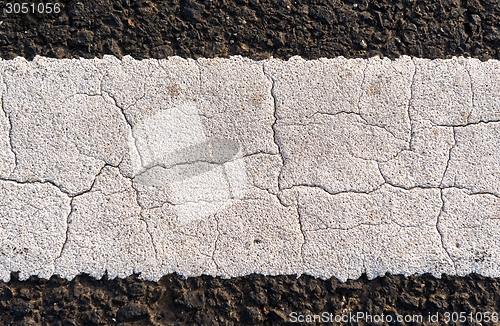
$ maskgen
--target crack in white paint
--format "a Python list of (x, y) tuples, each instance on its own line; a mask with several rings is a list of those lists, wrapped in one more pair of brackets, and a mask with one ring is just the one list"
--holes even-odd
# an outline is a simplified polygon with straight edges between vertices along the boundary
[(18, 165), (18, 161), (17, 154), (14, 147), (12, 139), (13, 139), (13, 127), (11, 118), (5, 107), (5, 105), (4, 96), (7, 91), (7, 87), (8, 87), (7, 83), (4, 82), (4, 74), (2, 70), (2, 84), (6, 87), (2, 87), (2, 91), (1, 100), (2, 111), (9, 124), (8, 136), (9, 140), (10, 148), (9, 148), (14, 157), (14, 167), (12, 171), (11, 170), (11, 175), (15, 171)]
[(414, 133), (411, 109), (413, 97), (413, 90), (415, 82), (415, 77), (417, 73), (417, 68), (413, 59), (412, 58), (413, 70), (413, 76), (411, 77), (410, 92), (410, 98), (408, 102), (408, 116), (410, 124), (410, 131), (409, 150), (413, 152), (413, 140), (415, 135)]
[[(102, 86), (102, 82), (101, 80), (100, 89), (100, 93), (101, 91), (100, 97), (101, 95), (105, 101), (104, 93), (113, 101), (115, 107), (117, 107), (121, 112), (125, 121), (130, 128), (128, 145), (134, 170), (134, 173), (138, 169), (140, 169), (134, 158), (139, 157), (141, 167), (144, 166), (143, 158), (140, 153), (137, 146), (137, 137), (134, 133), (134, 128), (125, 111), (126, 108), (119, 106), (117, 101), (115, 97), (111, 94), (103, 90)], [(146, 96), (145, 92), (144, 95), (136, 100), (134, 103), (129, 106), (130, 107), (136, 104), (138, 101)]]
[[(405, 88), (404, 119), (394, 114), (394, 119), (410, 122), (401, 129), (394, 129), (395, 125), (379, 121), (380, 116), (370, 111), (364, 117), (361, 106), (366, 95), (358, 90), (378, 85), (374, 81), (367, 85), (368, 70), (379, 58), (346, 68), (345, 77), (354, 72), (363, 77), (361, 83), (340, 85), (344, 97), (356, 97), (344, 107), (331, 109), (317, 106), (330, 84), (319, 82), (313, 98), (299, 92), (301, 76), (276, 72), (278, 61), (256, 63), (257, 70), (234, 71), (234, 78), (255, 88), (255, 98), (234, 114), (226, 116), (221, 108), (211, 115), (209, 105), (231, 106), (231, 102), (204, 102), (208, 98), (223, 98), (216, 90), (238, 94), (241, 88), (219, 90), (218, 85), (202, 82), (206, 71), (218, 76), (217, 65), (246, 64), (243, 59), (218, 59), (216, 67), (199, 60), (176, 62), (187, 67), (194, 80), (185, 84), (198, 88), (198, 94), (185, 100), (185, 105), (196, 105), (196, 109), (178, 104), (171, 94), (161, 93), (163, 83), (155, 84), (154, 78), (142, 84), (133, 101), (125, 105), (113, 91), (113, 73), (100, 73), (88, 93), (69, 87), (70, 92), (53, 100), (58, 103), (71, 103), (80, 96), (99, 97), (115, 109), (124, 127), (115, 129), (120, 133), (128, 133), (128, 157), (120, 151), (115, 157), (96, 154), (73, 138), (75, 152), (81, 159), (91, 159), (100, 169), (89, 177), (91, 185), (77, 191), (67, 188), (71, 180), (34, 176), (22, 171), (15, 175), (0, 177), (0, 183), (9, 181), (19, 185), (56, 186), (69, 200), (62, 245), (53, 259), (54, 271), (72, 278), (72, 273), (61, 268), (74, 253), (77, 234), (70, 227), (77, 199), (92, 193), (102, 192), (102, 201), (133, 198), (130, 209), (139, 212), (129, 223), (139, 222), (146, 238), (144, 252), (154, 251), (153, 263), (128, 262), (133, 269), (151, 279), (158, 279), (162, 273), (180, 271), (187, 275), (209, 274), (235, 277), (250, 272), (277, 274), (280, 267), (287, 273), (307, 273), (321, 277), (336, 275), (342, 280), (364, 273), (374, 277), (388, 270), (400, 272), (462, 273), (465, 254), (452, 248), (453, 228), (469, 230), (449, 224), (459, 218), (452, 212), (457, 203), (449, 201), (446, 196), (458, 193), (474, 202), (485, 202), (494, 213), (500, 195), (495, 186), (496, 152), (491, 152), (489, 183), (473, 183), (475, 174), (467, 170), (459, 171), (467, 177), (459, 179), (457, 164), (473, 151), (470, 146), (488, 146), (496, 150), (499, 144), (468, 143), (474, 132), (495, 131), (500, 120), (493, 113), (489, 116), (476, 105), (473, 66), (465, 64), (469, 85), (461, 84), (466, 78), (451, 73), (443, 77), (443, 86), (471, 92), (471, 109), (461, 121), (456, 121), (453, 105), (449, 105), (448, 120), (433, 118), (422, 104), (421, 84), (433, 70), (420, 68), (429, 63), (418, 59), (385, 63), (389, 65), (405, 65), (404, 76), (408, 76), (409, 96)], [(220, 124), (253, 135), (249, 124), (264, 108), (268, 109), (262, 127), (269, 132), (267, 139), (274, 146), (251, 146), (235, 155), (227, 152), (204, 154), (204, 145), (214, 149), (217, 144), (204, 141)], [(26, 153), (21, 143), (12, 144), (18, 129), (13, 128), (13, 116), (6, 105), (22, 112), (13, 102), (5, 103), (5, 94), (11, 86), (5, 74), (6, 61), (1, 76), (6, 89), (2, 94), (2, 110), (9, 123), (9, 144), (17, 169)], [(397, 250), (384, 255), (383, 248), (392, 244), (411, 246), (413, 236), (423, 242), (420, 232), (427, 236), (424, 253), (413, 251), (396, 258)], [(173, 188), (150, 171), (173, 171), (203, 165), (198, 172), (181, 177)], [(404, 176), (422, 172), (409, 168), (397, 170), (418, 159), (436, 166), (431, 179), (425, 174), (409, 183)], [(154, 87), (170, 106), (148, 112), (141, 106), (148, 105), (148, 88)], [(165, 62), (155, 66), (146, 62), (136, 63), (138, 72), (156, 67), (176, 83), (175, 63)], [(289, 98), (303, 95), (304, 116), (283, 117)], [(127, 184), (115, 193), (96, 189), (97, 180)], [(490, 253), (475, 263), (473, 271), (489, 271), (485, 265), (496, 257)], [(211, 177), (197, 180), (186, 193), (178, 192), (189, 186), (185, 181), (211, 172), (216, 173)], [(489, 214), (487, 219), (469, 228), (481, 230), (497, 219)], [(264, 155), (272, 164), (255, 165), (248, 180), (248, 163), (261, 161)], [(321, 61), (321, 70), (340, 69), (336, 61)], [(346, 244), (346, 251), (334, 251), (329, 259), (317, 254)], [(411, 258), (421, 253), (423, 266), (414, 269)], [(193, 219), (183, 219), (181, 209), (195, 211)], [(377, 135), (387, 141), (367, 141), (363, 137)], [(102, 173), (118, 168), (116, 180)], [(445, 141), (436, 150), (430, 145), (443, 137)], [(219, 193), (216, 183), (223, 183), (227, 196)], [(226, 149), (239, 141), (231, 140), (219, 146)], [(141, 178), (149, 176), (157, 183), (143, 183)], [(380, 234), (387, 243), (372, 242)], [(388, 200), (382, 210), (376, 200)], [(132, 164), (133, 174), (126, 172), (126, 164)], [(332, 177), (332, 167), (339, 168), (337, 177)], [(167, 240), (161, 230), (167, 230), (172, 238)], [(176, 235), (183, 235), (185, 240), (176, 243)], [(338, 214), (346, 214), (345, 220), (336, 220)], [(41, 209), (27, 200), (26, 204), (34, 209)], [(134, 249), (123, 249), (134, 258)], [(474, 164), (481, 166), (487, 164), (478, 159)], [(259, 98), (258, 93), (267, 94), (266, 100)], [(313, 260), (328, 259), (322, 265)], [(477, 234), (471, 241), (482, 241)], [(404, 175), (395, 179), (392, 172)], [(456, 78), (445, 85), (449, 76)], [(176, 178), (167, 174), (170, 183)], [(470, 119), (474, 111), (479, 118)], [(262, 141), (254, 136), (250, 142)], [(175, 92), (186, 91), (176, 86)], [(181, 251), (169, 252), (169, 247)], [(179, 117), (179, 123), (170, 123)], [(205, 188), (205, 194), (196, 193)], [(247, 247), (235, 248), (246, 243)], [(397, 161), (399, 165), (387, 165)]]
[(440, 236), (441, 240), (441, 245), (445, 251), (449, 258), (453, 264), (455, 269), (455, 274), (458, 271), (456, 263), (448, 249), (445, 243), (444, 234), (442, 230), (440, 228), (441, 217), (444, 211), (445, 203), (443, 196), (443, 189), (440, 189), (440, 196), (442, 203), (442, 205), (439, 211), (439, 213), (436, 219), (436, 229)]
[(70, 203), (69, 208), (70, 208), (69, 213), (66, 217), (66, 221), (65, 226), (66, 230), (65, 233), (65, 239), (60, 251), (56, 258), (54, 260), (54, 264), (55, 264), (57, 260), (61, 257), (69, 239), (69, 227), (70, 223), (69, 223), (72, 212), (73, 214), (74, 208), (73, 203), (75, 199), (83, 195), (92, 191), (97, 178), (102, 174), (103, 170), (107, 167), (117, 167), (106, 163), (95, 176), (93, 181), (89, 188), (80, 193), (73, 195), (71, 195), (67, 194), (70, 199)]
[[(274, 121), (271, 127), (273, 132), (273, 140), (276, 146), (282, 162), (282, 167), (285, 165), (285, 158), (281, 150), (279, 136), (278, 138), (277, 133), (276, 126), (279, 120), (277, 112), (277, 100), (275, 94), (275, 86), (276, 81), (266, 71), (266, 67), (264, 62), (262, 66), (264, 76), (271, 82), (270, 94), (273, 99), (273, 103)], [(283, 173), (283, 167), (278, 177), (278, 188), (280, 189), (282, 188), (281, 184), (281, 180)]]
[(304, 247), (306, 244), (307, 240), (305, 231), (303, 225), (302, 221), (302, 217), (300, 209), (300, 204), (297, 195), (296, 202), (296, 206), (299, 224), (301, 235), (302, 233), (303, 241), (300, 247), (300, 256), (302, 264), (304, 265), (305, 261), (304, 256)]

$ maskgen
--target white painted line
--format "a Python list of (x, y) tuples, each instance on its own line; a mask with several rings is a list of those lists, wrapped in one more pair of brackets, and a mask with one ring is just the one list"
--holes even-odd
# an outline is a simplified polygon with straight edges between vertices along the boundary
[(205, 274), (229, 277), (258, 273), (269, 275), (305, 273), (323, 278), (334, 276), (342, 280), (357, 278), (364, 272), (371, 278), (388, 273), (409, 275), (423, 273), (461, 275), (473, 272), (488, 276), (500, 276), (500, 201), (500, 62), (470, 59), (430, 60), (403, 57), (397, 60), (335, 58), (307, 61), (302, 59), (254, 61), (239, 57), (216, 59), (119, 60), (108, 56), (101, 60), (57, 60), (38, 57), (30, 63), (21, 58), (0, 62), (2, 101), (0, 124), (0, 278), (8, 281), (11, 271), (20, 271), (20, 277), (60, 275), (69, 279), (82, 272), (99, 278), (107, 271), (110, 277), (123, 277), (136, 272), (153, 281), (172, 271), (189, 277)]

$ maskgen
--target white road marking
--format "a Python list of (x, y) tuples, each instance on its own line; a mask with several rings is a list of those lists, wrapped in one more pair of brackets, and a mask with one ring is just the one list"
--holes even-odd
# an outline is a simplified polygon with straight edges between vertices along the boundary
[(423, 273), (461, 275), (473, 272), (488, 276), (500, 277), (500, 247), (495, 240), (500, 232), (500, 62), (470, 59), (430, 60), (405, 57), (396, 60), (335, 58), (308, 61), (302, 59), (253, 61), (245, 58), (184, 60), (176, 57), (163, 60), (118, 59), (107, 56), (100, 60), (35, 58), (31, 63), (21, 58), (0, 62), (2, 100), (0, 119), (0, 278), (8, 281), (11, 271), (20, 271), (20, 277), (60, 275), (69, 279), (82, 272), (99, 278), (106, 272), (112, 277), (123, 277), (136, 272), (153, 281), (172, 271), (188, 277), (204, 274), (232, 277), (250, 274), (308, 274), (323, 278), (353, 279), (365, 273), (371, 278), (390, 272), (408, 275)]

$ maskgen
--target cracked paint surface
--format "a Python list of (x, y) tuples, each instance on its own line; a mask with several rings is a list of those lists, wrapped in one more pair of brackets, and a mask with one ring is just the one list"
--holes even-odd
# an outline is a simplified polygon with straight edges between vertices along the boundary
[(20, 271), (20, 277), (24, 279), (32, 275), (37, 275), (44, 278), (48, 278), (55, 272), (54, 259), (62, 249), (65, 240), (66, 224), (66, 217), (70, 211), (70, 199), (56, 187), (50, 184), (38, 182), (27, 184), (20, 184), (13, 181), (0, 181), (0, 223), (1, 227), (0, 246), (0, 277), (4, 280), (10, 279), (10, 271)]
[(0, 62), (1, 105), (0, 118), (0, 244), (0, 278), (8, 281), (11, 271), (20, 271), (21, 278), (58, 274), (69, 279), (80, 273), (121, 277), (140, 272), (142, 277), (156, 281), (164, 274), (176, 272), (189, 277), (204, 274), (231, 277), (250, 274), (308, 274), (324, 278), (353, 279), (365, 273), (371, 278), (385, 274), (465, 274), (474, 272), (489, 276), (500, 276), (497, 244), (500, 214), (500, 76), (500, 62), (470, 59), (430, 60), (405, 57), (396, 60), (335, 58), (307, 61), (302, 59), (253, 61), (245, 58), (140, 60), (106, 56), (102, 59), (57, 60), (38, 57), (30, 63), (21, 58)]

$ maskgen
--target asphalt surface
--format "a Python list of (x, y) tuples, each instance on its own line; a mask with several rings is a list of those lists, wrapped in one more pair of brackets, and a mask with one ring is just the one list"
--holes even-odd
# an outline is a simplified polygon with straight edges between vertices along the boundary
[[(442, 280), (429, 276), (408, 277), (387, 275), (370, 281), (364, 277), (342, 283), (335, 279), (321, 280), (306, 276), (280, 276), (270, 277), (255, 275), (239, 278), (223, 279), (206, 276), (184, 279), (175, 274), (165, 276), (158, 282), (143, 281), (134, 276), (123, 279), (108, 280), (106, 276), (100, 281), (83, 274), (70, 281), (53, 276), (50, 280), (42, 280), (34, 277), (26, 281), (19, 281), (13, 273), (13, 279), (7, 284), (0, 283), (0, 323), (15, 325), (300, 325), (317, 323), (291, 323), (296, 320), (325, 312), (334, 314), (332, 323), (322, 323), (334, 325), (441, 325), (452, 316), (445, 313), (462, 312), (468, 317), (466, 325), (481, 325), (477, 321), (482, 319), (482, 325), (496, 325), (495, 317), (500, 308), (499, 303), (500, 284), (498, 280), (472, 274), (464, 277), (453, 277), (443, 276)], [(390, 317), (394, 322), (368, 323), (361, 318), (357, 320), (347, 319), (359, 313)], [(408, 322), (396, 323), (398, 316), (412, 319)], [(491, 322), (484, 322), (487, 312)], [(437, 315), (439, 320), (429, 319)]]
[(277, 2), (249, 0), (235, 1), (220, 0), (207, 2), (187, 0), (183, 1), (133, 1), (92, 0), (88, 1), (60, 1), (60, 13), (33, 13), (30, 6), (28, 14), (7, 13), (5, 0), (0, 17), (0, 56), (5, 59), (21, 56), (32, 58), (36, 55), (60, 58), (78, 57), (91, 58), (109, 54), (120, 57), (128, 54), (136, 58), (160, 58), (176, 55), (186, 58), (207, 58), (240, 55), (256, 59), (272, 57), (285, 59), (295, 55), (308, 59), (343, 56), (350, 58), (360, 57), (367, 58), (377, 55), (393, 58), (405, 55), (435, 59), (462, 55), (486, 60), (492, 58), (500, 59), (500, 6), (498, 0), (388, 1), (374, 0), (325, 1), (302, 1), (282, 0)]

